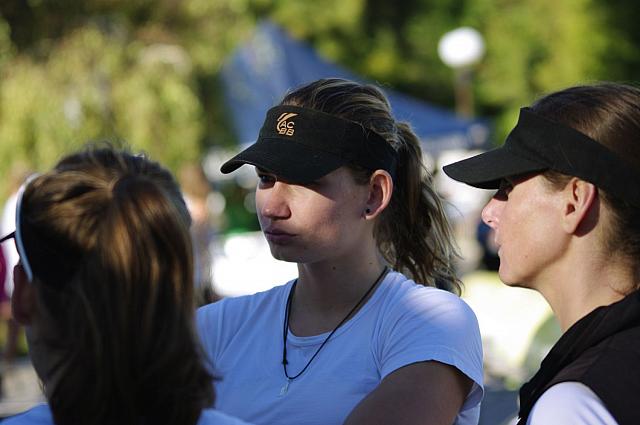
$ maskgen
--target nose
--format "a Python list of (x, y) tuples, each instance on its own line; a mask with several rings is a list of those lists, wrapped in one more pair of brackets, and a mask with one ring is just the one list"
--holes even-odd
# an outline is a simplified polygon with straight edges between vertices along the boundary
[(490, 227), (495, 229), (498, 225), (501, 205), (501, 202), (494, 197), (489, 200), (489, 201), (485, 206), (481, 213), (482, 220)]
[(259, 216), (274, 220), (277, 219), (286, 219), (292, 214), (289, 205), (288, 192), (289, 194), (288, 184), (277, 180), (274, 184), (267, 188), (258, 188), (256, 191), (256, 205)]

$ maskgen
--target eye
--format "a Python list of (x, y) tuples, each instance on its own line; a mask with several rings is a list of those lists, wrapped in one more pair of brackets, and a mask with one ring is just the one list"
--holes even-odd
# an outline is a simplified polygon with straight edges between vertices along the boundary
[(261, 186), (265, 186), (272, 185), (276, 180), (275, 176), (258, 170), (257, 174), (259, 181), (259, 185)]
[(258, 176), (261, 182), (264, 183), (269, 183), (275, 181), (275, 178), (272, 176), (263, 174)]
[(513, 189), (514, 186), (512, 182), (508, 179), (502, 179), (498, 190), (494, 196), (495, 199), (502, 200), (507, 200), (510, 193)]

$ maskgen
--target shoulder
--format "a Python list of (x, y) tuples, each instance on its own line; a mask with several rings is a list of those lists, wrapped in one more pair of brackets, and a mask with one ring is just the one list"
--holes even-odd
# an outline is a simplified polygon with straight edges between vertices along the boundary
[(393, 271), (386, 283), (386, 293), (384, 298), (385, 310), (390, 317), (403, 317), (417, 320), (426, 321), (435, 326), (446, 326), (449, 330), (457, 328), (461, 330), (478, 329), (477, 320), (474, 312), (461, 298), (454, 294), (443, 290), (418, 284), (399, 273)]
[(40, 404), (23, 413), (6, 419), (2, 421), (3, 424), (12, 425), (52, 425), (54, 424), (50, 410), (47, 404)]
[(385, 283), (383, 298), (383, 304), (379, 332), (374, 345), (383, 377), (408, 364), (432, 360), (452, 366), (474, 381), (475, 385), (465, 403), (465, 408), (475, 407), (482, 397), (482, 345), (478, 323), (475, 315), (469, 306), (456, 295), (442, 290), (417, 284), (398, 273), (393, 273)]
[(617, 425), (616, 421), (605, 407), (602, 401), (593, 391), (583, 384), (576, 382), (565, 382), (555, 385), (545, 391), (535, 404), (526, 425), (539, 425), (553, 423), (564, 423), (576, 425)]
[(450, 292), (430, 286), (426, 286), (415, 282), (399, 272), (391, 271), (385, 280), (386, 285), (388, 290), (388, 294), (396, 300), (420, 298), (427, 301), (438, 302), (449, 302), (456, 303), (461, 302), (460, 297)]
[(229, 416), (221, 412), (217, 411), (213, 409), (204, 409), (198, 421), (197, 425), (251, 425), (243, 421), (234, 417)]

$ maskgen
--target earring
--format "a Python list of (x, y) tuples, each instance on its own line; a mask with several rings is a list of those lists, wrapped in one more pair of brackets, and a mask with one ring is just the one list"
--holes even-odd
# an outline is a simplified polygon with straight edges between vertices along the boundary
[(365, 211), (366, 214), (370, 214), (371, 212), (371, 211), (368, 207)]

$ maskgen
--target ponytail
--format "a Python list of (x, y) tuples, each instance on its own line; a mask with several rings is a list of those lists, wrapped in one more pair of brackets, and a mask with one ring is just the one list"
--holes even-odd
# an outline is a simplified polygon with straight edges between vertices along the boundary
[[(154, 423), (195, 425), (203, 409), (213, 404), (211, 377), (203, 365), (194, 325), (193, 264), (189, 231), (190, 219), (177, 185), (170, 174), (158, 165), (142, 157), (100, 148), (68, 157), (52, 171), (39, 177), (30, 184), (24, 194), (25, 249), (33, 263), (36, 289), (47, 332), (41, 337), (47, 353), (60, 360), (48, 369), (60, 379), (45, 379), (47, 397), (56, 425), (87, 424), (93, 425)], [(63, 270), (57, 266), (64, 263), (69, 264)]]
[(379, 243), (381, 251), (386, 260), (397, 270), (406, 271), (417, 281), (459, 294), (462, 287), (454, 272), (453, 263), (457, 255), (453, 242), (453, 236), (440, 199), (433, 188), (433, 178), (423, 165), (422, 154), (418, 139), (407, 123), (401, 122), (397, 124), (398, 133), (397, 152), (398, 163), (394, 191), (390, 205), (383, 213), (375, 231), (376, 239)]

